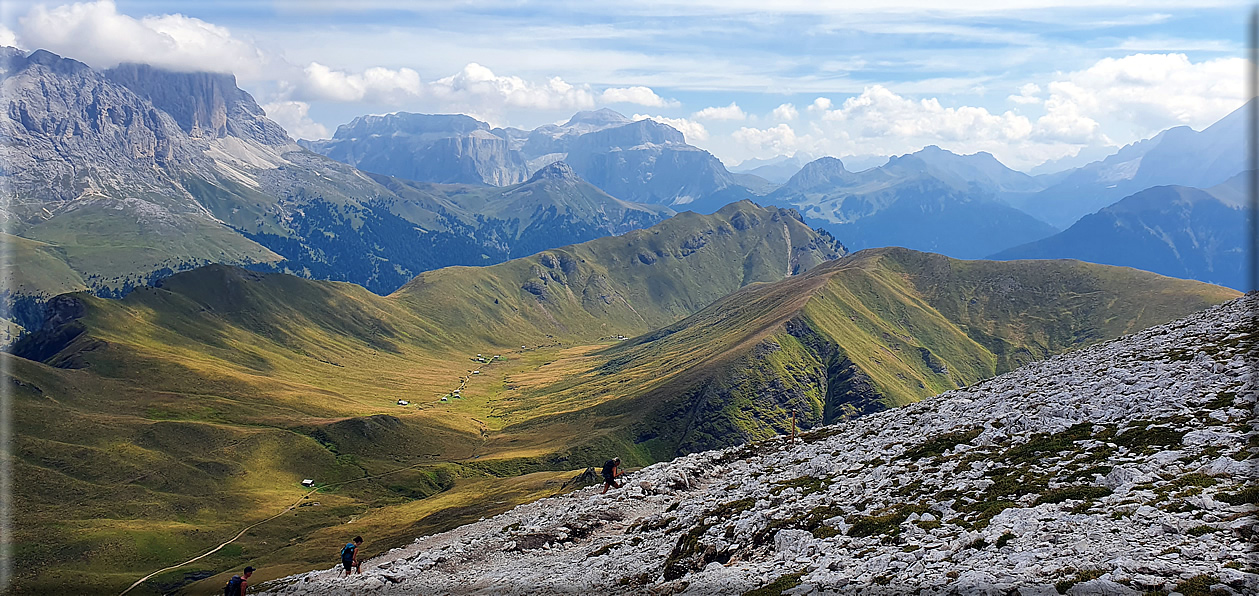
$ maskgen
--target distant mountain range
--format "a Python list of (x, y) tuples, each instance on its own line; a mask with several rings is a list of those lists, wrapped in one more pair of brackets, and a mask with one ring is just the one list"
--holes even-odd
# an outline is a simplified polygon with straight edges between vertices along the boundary
[[(35, 321), (39, 301), (61, 292), (86, 289), (116, 296), (172, 273), (207, 263), (225, 263), (361, 284), (375, 292), (390, 293), (420, 272), (450, 265), (482, 265), (654, 224), (682, 209), (710, 213), (741, 199), (798, 210), (809, 225), (824, 226), (852, 249), (898, 245), (958, 257), (1077, 254), (1112, 263), (1124, 251), (1085, 252), (1083, 239), (1052, 250), (1005, 251), (1043, 239), (1114, 202), (1160, 184), (1209, 189), (1240, 173), (1245, 154), (1242, 136), (1244, 107), (1201, 132), (1178, 126), (1079, 169), (1032, 177), (1006, 167), (989, 154), (960, 155), (932, 146), (867, 169), (826, 157), (801, 165), (804, 156), (740, 164), (752, 169), (734, 174), (711, 154), (688, 143), (680, 131), (650, 119), (634, 121), (609, 109), (577, 113), (567, 122), (527, 130), (493, 127), (464, 115), (395, 114), (355, 118), (326, 140), (294, 142), (227, 74), (177, 73), (130, 63), (102, 72), (42, 50), (29, 54), (9, 47), (0, 51), (0, 86), (7, 109), (0, 116), (4, 181), (12, 195), (8, 243), (20, 258), (2, 272), (12, 292), (3, 298), (9, 320)], [(1236, 285), (1230, 232), (1222, 231), (1201, 243), (1207, 222), (1228, 216), (1210, 201), (1194, 200), (1215, 215), (1196, 212), (1175, 227), (1164, 217), (1157, 229), (1197, 230), (1191, 238), (1158, 240), (1175, 249), (1154, 270)], [(1110, 237), (1110, 245), (1139, 242), (1134, 236)]]
[(1243, 196), (1246, 174), (1241, 174), (1220, 185), (1206, 190), (1180, 186), (1158, 186), (1140, 191), (1081, 219), (1062, 232), (1046, 238), (999, 252), (990, 257), (997, 260), (1064, 258), (1104, 264), (1126, 266), (1175, 277), (1200, 280), (1241, 290), (1249, 289), (1247, 270), (1248, 252), (1255, 250), (1254, 240), (1248, 237)]
[(488, 124), (464, 115), (435, 115), (395, 113), (382, 116), (362, 116), (345, 125), (338, 127), (332, 139), (321, 141), (297, 141), (301, 146), (366, 171), (413, 180), (440, 183), (486, 184), (504, 186), (521, 182), (528, 178), (528, 168), (520, 153), (512, 149), (508, 140), (491, 133)]
[[(6, 269), (8, 318), (30, 323), (28, 303), (62, 292), (84, 289), (115, 296), (175, 272), (208, 263), (228, 263), (357, 283), (382, 294), (392, 291), (422, 271), (455, 264), (480, 265), (504, 261), (512, 256), (648, 226), (674, 214), (668, 207), (637, 205), (604, 194), (561, 165), (529, 178), (523, 161), (507, 162), (505, 168), (480, 168), (485, 161), (514, 155), (507, 142), (465, 116), (361, 119), (341, 133), (371, 139), (390, 126), (404, 127), (406, 147), (425, 155), (456, 156), (438, 166), (379, 153), (354, 153), (359, 160), (449, 171), (440, 182), (473, 182), (477, 185), (424, 185), (366, 173), (297, 146), (227, 74), (173, 72), (129, 63), (104, 72), (42, 50), (30, 54), (9, 47), (0, 51), (0, 85), (7, 108), (0, 116), (5, 182), (11, 194), (11, 244), (21, 257)], [(512, 184), (488, 192), (477, 177), (504, 171), (495, 181)], [(451, 140), (431, 131), (455, 127), (469, 131), (461, 140)], [(353, 145), (333, 143), (332, 149), (349, 151)]]
[(303, 147), (367, 171), (425, 182), (457, 182), (501, 186), (518, 182), (545, 165), (562, 160), (570, 164), (576, 173), (609, 194), (625, 200), (671, 206), (698, 204), (708, 213), (731, 201), (751, 196), (712, 154), (686, 143), (682, 133), (667, 125), (648, 119), (632, 121), (613, 110), (579, 112), (563, 125), (548, 125), (529, 131), (514, 129), (490, 129), (488, 124), (460, 115), (427, 115), (402, 112), (385, 116), (363, 116), (339, 127), (330, 141), (301, 141)]
[(803, 166), (817, 158), (804, 152), (798, 152), (789, 156), (783, 155), (768, 159), (749, 159), (742, 162), (737, 166), (729, 168), (730, 172), (755, 175), (774, 184), (783, 184), (799, 171)]
[(1011, 204), (1057, 227), (1068, 227), (1082, 217), (1130, 195), (1154, 186), (1175, 185), (1204, 188), (1220, 184), (1246, 169), (1247, 143), (1244, 132), (1249, 108), (1246, 104), (1200, 132), (1184, 126), (1168, 129), (1149, 139), (1130, 144), (1107, 158), (1075, 169), (1042, 177), (1053, 182), (1041, 191), (1007, 198)]
[(779, 188), (763, 198), (773, 204), (794, 206), (808, 219), (824, 224), (854, 250), (882, 246), (898, 246), (941, 253), (959, 258), (977, 258), (1033, 238), (1043, 238), (1056, 230), (996, 198), (1004, 190), (1035, 185), (1032, 178), (1004, 167), (988, 154), (961, 156), (932, 147), (913, 154), (891, 158), (886, 165), (859, 172), (848, 171), (841, 160), (829, 156), (810, 163)]

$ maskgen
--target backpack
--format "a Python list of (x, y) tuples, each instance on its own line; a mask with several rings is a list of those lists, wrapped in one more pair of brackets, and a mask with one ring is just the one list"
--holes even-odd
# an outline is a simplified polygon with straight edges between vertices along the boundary
[(604, 465), (602, 472), (602, 476), (606, 478), (612, 478), (613, 473), (615, 466), (615, 462), (612, 460), (608, 460)]
[(226, 584), (223, 592), (224, 596), (240, 596), (240, 586), (244, 579), (239, 576), (233, 576)]
[(347, 543), (343, 548), (341, 552), (341, 557), (342, 561), (352, 559), (353, 554), (357, 547), (358, 546), (352, 543)]

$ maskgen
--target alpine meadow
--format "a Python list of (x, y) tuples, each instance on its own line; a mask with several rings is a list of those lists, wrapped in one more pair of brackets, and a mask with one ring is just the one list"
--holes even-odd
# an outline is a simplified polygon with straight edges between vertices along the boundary
[(1253, 62), (1244, 3), (1167, 0), (1154, 10), (1122, 1), (986, 4), (897, 0), (868, 7), (821, 3), (368, 3), (14, 2), (0, 10), (0, 175), (4, 209), (0, 241), (0, 590), (17, 594), (501, 594), (1216, 595), (1258, 593), (1259, 329), (1256, 260)]

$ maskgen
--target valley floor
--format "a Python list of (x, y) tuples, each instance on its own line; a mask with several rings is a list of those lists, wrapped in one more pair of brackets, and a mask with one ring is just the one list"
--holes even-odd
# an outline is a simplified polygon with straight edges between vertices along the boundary
[(632, 475), (625, 489), (599, 496), (597, 487), (530, 503), (486, 520), (425, 538), (364, 563), (364, 574), (341, 580), (333, 570), (311, 572), (263, 584), (269, 594), (418, 593), (781, 593), (1078, 594), (1257, 593), (1256, 549), (1256, 458), (1259, 436), (1253, 425), (1257, 297), (1252, 295), (1118, 340), (1036, 363), (965, 389), (806, 434), (795, 444), (779, 439), (689, 456), (649, 467)]

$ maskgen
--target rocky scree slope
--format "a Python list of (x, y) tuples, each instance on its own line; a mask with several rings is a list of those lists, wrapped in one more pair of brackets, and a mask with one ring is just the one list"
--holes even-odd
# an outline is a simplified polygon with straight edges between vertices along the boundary
[(1254, 556), (1256, 497), (1254, 456), (1259, 450), (1259, 435), (1252, 424), (1257, 295), (1252, 295), (1095, 347), (1034, 363), (983, 383), (804, 435), (794, 444), (784, 438), (691, 455), (634, 472), (624, 489), (600, 496), (596, 487), (538, 501), (365, 561), (364, 574), (341, 580), (333, 569), (292, 576), (263, 586), (271, 593), (532, 593), (600, 590), (605, 593), (825, 593), (1028, 594), (1255, 593), (1259, 588)]

